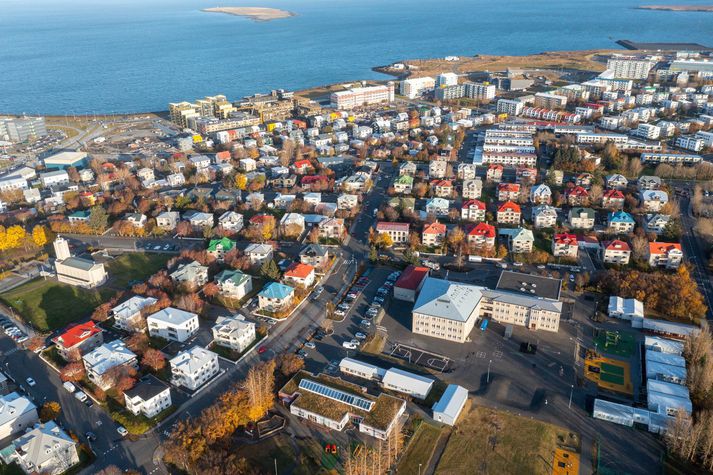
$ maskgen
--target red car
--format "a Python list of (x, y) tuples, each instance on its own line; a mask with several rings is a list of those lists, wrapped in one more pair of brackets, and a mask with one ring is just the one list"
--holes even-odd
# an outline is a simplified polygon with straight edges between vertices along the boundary
[(264, 346), (260, 346), (258, 349), (258, 354), (262, 354), (266, 352), (267, 350), (268, 349)]

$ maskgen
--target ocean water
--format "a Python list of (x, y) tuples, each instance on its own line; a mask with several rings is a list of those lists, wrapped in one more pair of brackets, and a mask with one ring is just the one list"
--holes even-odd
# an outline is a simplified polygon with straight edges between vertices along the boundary
[[(381, 77), (369, 68), (404, 59), (479, 54), (526, 54), (544, 51), (618, 47), (614, 40), (713, 43), (713, 14), (694, 12), (661, 12), (634, 9), (652, 0), (261, 0), (218, 4), (222, 6), (265, 6), (293, 11), (298, 16), (269, 22), (257, 22), (241, 17), (199, 11), (217, 4), (201, 0), (0, 0), (0, 113), (61, 114), (128, 112), (166, 110), (167, 103), (221, 93), (233, 98), (277, 88), (296, 89), (331, 83)], [(707, 4), (708, 0), (660, 1), (656, 3)]]

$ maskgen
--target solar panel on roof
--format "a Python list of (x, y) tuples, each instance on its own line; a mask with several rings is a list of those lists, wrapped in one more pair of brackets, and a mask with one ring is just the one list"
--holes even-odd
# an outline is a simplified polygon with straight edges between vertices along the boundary
[(314, 393), (358, 408), (366, 411), (370, 411), (374, 404), (374, 402), (358, 396), (341, 391), (307, 379), (302, 379), (298, 387)]

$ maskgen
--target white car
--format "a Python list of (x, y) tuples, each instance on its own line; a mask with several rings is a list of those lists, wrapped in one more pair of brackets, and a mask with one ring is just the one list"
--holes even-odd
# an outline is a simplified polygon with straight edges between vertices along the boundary
[(306, 342), (304, 345), (305, 348), (311, 349), (315, 349), (316, 346), (315, 345), (313, 342)]
[(364, 320), (366, 319), (362, 320), (361, 321), (361, 325), (365, 327), (369, 327), (371, 326), (371, 322), (368, 320)]
[(127, 429), (122, 426), (118, 426), (117, 428), (117, 432), (123, 437), (124, 437), (128, 435), (128, 433)]
[(355, 335), (355, 336), (358, 340), (362, 340), (366, 339), (366, 335), (365, 334), (361, 332), (357, 332)]
[(34, 379), (30, 377), (29, 376), (26, 380), (28, 386), (33, 387), (37, 384), (36, 383)]
[(63, 383), (63, 386), (68, 392), (73, 393), (75, 392), (76, 388), (71, 382), (68, 381)]
[(86, 401), (88, 398), (88, 396), (82, 391), (77, 391), (74, 395), (76, 399), (77, 399), (82, 402)]
[(358, 348), (358, 344), (356, 344), (350, 341), (347, 341), (342, 343), (342, 346), (347, 349), (354, 350)]

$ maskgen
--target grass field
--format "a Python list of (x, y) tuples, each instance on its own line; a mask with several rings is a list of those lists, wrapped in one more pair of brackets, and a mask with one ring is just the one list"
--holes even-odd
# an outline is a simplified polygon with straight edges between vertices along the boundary
[(231, 448), (237, 455), (246, 459), (248, 467), (259, 473), (274, 473), (275, 461), (277, 466), (277, 473), (290, 473), (294, 475), (306, 475), (330, 473), (322, 467), (323, 451), (319, 444), (310, 439), (291, 441), (289, 436), (283, 433), (273, 436), (253, 445), (242, 445)]
[(432, 425), (422, 422), (419, 426), (411, 440), (398, 466), (398, 473), (413, 474), (418, 473), (418, 468), (420, 464), (424, 470), (428, 465), (432, 457), (442, 430)]
[(109, 277), (109, 285), (118, 289), (125, 289), (132, 280), (144, 281), (149, 277), (165, 266), (171, 256), (164, 254), (127, 253), (120, 256), (109, 262), (106, 266)]
[(436, 475), (486, 474), (514, 474), (531, 475), (535, 474), (550, 475), (553, 470), (553, 455), (559, 440), (569, 439), (569, 433), (563, 428), (508, 413), (477, 406), (466, 415), (461, 415), (461, 419), (451, 435), (436, 469)]
[[(635, 345), (635, 338), (631, 333), (619, 331), (615, 332), (600, 331), (595, 335), (594, 340), (597, 345), (597, 351), (598, 351), (623, 357), (629, 357), (634, 353)], [(614, 344), (613, 336), (618, 334), (618, 340)], [(607, 343), (607, 333), (610, 333), (610, 341)]]
[(38, 278), (12, 290), (0, 295), (0, 299), (6, 304), (10, 306), (27, 321), (40, 331), (49, 331), (64, 327), (69, 323), (81, 318), (86, 317), (99, 305), (110, 298), (114, 292), (108, 289), (91, 290), (79, 288), (49, 280)]

